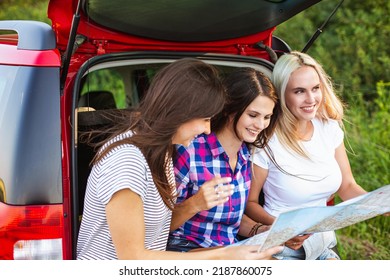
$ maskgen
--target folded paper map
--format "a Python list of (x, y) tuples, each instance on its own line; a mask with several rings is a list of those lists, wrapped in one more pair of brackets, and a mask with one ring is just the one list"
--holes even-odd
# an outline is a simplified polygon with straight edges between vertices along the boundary
[(259, 250), (261, 251), (279, 245), (283, 244), (288, 240), (301, 234), (329, 231), (340, 229), (369, 219), (382, 214), (390, 212), (390, 185), (386, 185), (373, 191), (334, 206), (322, 206), (302, 208), (281, 213), (276, 219), (269, 230), (234, 244), (235, 245), (260, 245)]

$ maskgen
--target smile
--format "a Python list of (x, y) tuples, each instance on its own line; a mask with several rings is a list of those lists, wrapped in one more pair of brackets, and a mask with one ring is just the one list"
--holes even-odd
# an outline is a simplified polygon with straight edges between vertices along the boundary
[(247, 129), (250, 133), (256, 135), (260, 133), (261, 132), (257, 130)]
[(313, 105), (309, 107), (301, 107), (302, 110), (306, 112), (311, 112), (315, 109), (315, 105)]

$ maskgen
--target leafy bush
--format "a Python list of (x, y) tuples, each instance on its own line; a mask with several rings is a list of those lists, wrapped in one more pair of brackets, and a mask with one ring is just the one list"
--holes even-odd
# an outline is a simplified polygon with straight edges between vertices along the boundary
[(51, 23), (47, 16), (47, 8), (49, 0), (2, 0), (0, 3), (0, 20), (14, 20), (18, 19), (25, 20), (36, 20), (45, 22), (49, 24)]
[[(390, 97), (390, 83), (385, 83), (381, 81), (376, 84), (376, 97), (371, 104), (365, 101), (362, 94), (358, 94), (354, 106), (349, 108), (347, 112), (347, 118), (351, 121), (346, 123), (347, 136), (350, 146), (354, 149), (349, 155), (351, 166), (357, 182), (368, 191), (373, 190), (383, 185), (389, 184), (390, 180)], [(379, 260), (390, 259), (390, 254), (389, 250), (390, 244), (390, 221), (389, 217), (380, 216), (362, 223), (356, 224), (338, 231), (339, 243), (338, 247), (341, 255), (344, 259), (374, 259)]]

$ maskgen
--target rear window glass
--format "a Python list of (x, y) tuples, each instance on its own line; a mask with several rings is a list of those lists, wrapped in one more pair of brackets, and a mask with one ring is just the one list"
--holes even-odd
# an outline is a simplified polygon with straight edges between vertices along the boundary
[(318, 0), (305, 0), (283, 1), (274, 0), (266, 1), (251, 0), (247, 1), (231, 1), (227, 4), (226, 0), (203, 1), (183, 0), (147, 0), (120, 0), (114, 1), (96, 0), (85, 1), (84, 10), (92, 20), (101, 25), (124, 33), (161, 40), (197, 42), (202, 41), (212, 41), (236, 38), (263, 32), (266, 39), (269, 34), (265, 31), (278, 25), (303, 10), (320, 1)]
[[(104, 64), (94, 69), (90, 69), (84, 76), (81, 83), (81, 89), (77, 107), (87, 107), (94, 110), (117, 109), (123, 109), (136, 107), (142, 99), (146, 92), (153, 78), (157, 71), (167, 64), (165, 61), (158, 63), (134, 64), (128, 65), (114, 66), (110, 65), (110, 67), (104, 68)], [(220, 65), (216, 65), (222, 76), (226, 75), (235, 69), (238, 66)], [(266, 70), (264, 67), (260, 70)], [(266, 72), (268, 75), (270, 72)]]

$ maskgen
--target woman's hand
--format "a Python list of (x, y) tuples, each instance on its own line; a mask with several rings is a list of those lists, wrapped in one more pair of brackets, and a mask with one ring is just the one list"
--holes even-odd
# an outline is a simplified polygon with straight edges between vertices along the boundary
[(302, 247), (303, 242), (312, 235), (310, 234), (302, 234), (304, 235), (299, 235), (285, 242), (285, 246), (286, 246), (294, 250), (297, 250)]
[(234, 185), (228, 183), (232, 182), (230, 177), (221, 178), (220, 176), (217, 176), (212, 179), (206, 182), (200, 187), (198, 192), (189, 198), (185, 200), (180, 204), (176, 204), (173, 213), (172, 217), (170, 231), (174, 230), (181, 226), (181, 225), (196, 214), (202, 211), (210, 209), (218, 205), (223, 205), (229, 198), (233, 193)]
[(274, 259), (273, 255), (278, 253), (282, 251), (283, 250), (283, 246), (277, 246), (272, 248), (266, 249), (268, 250), (258, 252), (258, 250), (259, 246), (253, 246), (244, 245), (240, 246), (226, 247), (226, 257), (223, 258), (226, 259), (231, 259), (252, 260), (270, 260)]
[(198, 212), (205, 210), (208, 210), (218, 205), (222, 205), (229, 200), (229, 197), (233, 194), (234, 190), (234, 185), (230, 184), (232, 178), (228, 177), (221, 178), (220, 176), (215, 176), (214, 178), (204, 183), (199, 189), (199, 191), (190, 199), (196, 200), (196, 203), (193, 204), (196, 205)]

